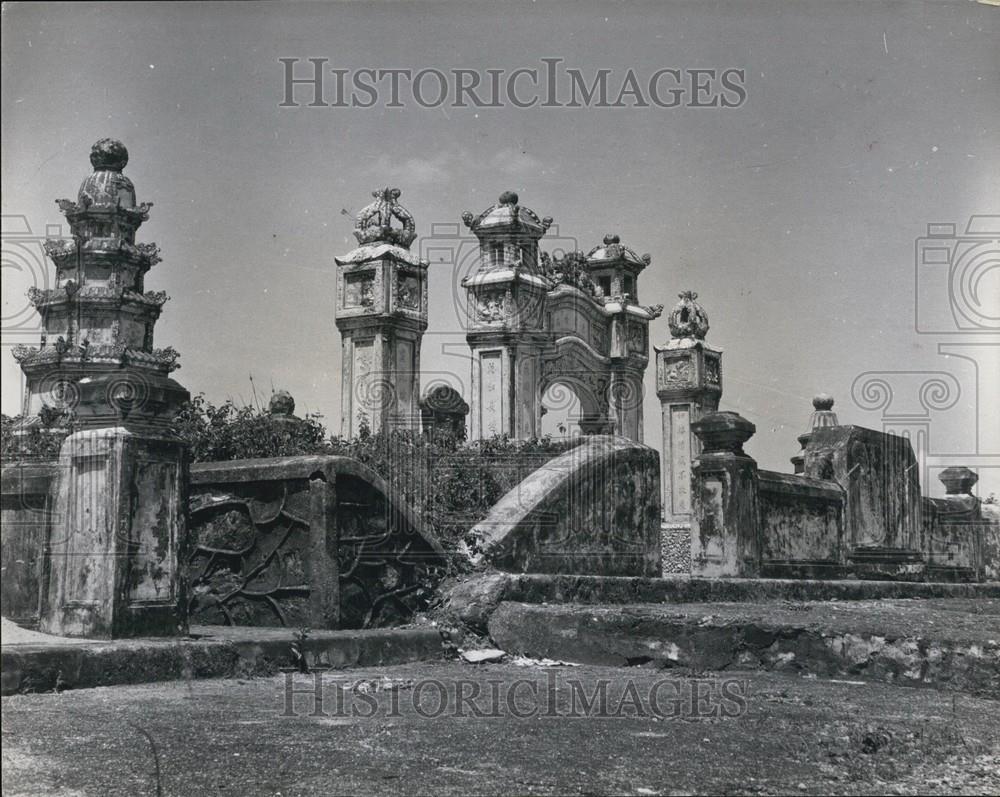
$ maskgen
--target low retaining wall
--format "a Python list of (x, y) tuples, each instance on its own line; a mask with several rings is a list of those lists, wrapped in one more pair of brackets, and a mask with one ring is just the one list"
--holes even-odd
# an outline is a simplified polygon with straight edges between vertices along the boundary
[[(370, 469), (349, 457), (307, 456), (195, 464), (191, 467), (187, 538), (181, 548), (190, 553), (180, 564), (187, 589), (186, 613), (192, 623), (306, 627), (320, 629), (388, 626), (407, 622), (416, 611), (425, 607), (446, 564), (445, 552), (409, 507)], [(55, 463), (5, 465), (2, 477), (2, 615), (24, 626), (37, 626), (49, 592), (54, 497), (59, 466)]]
[(814, 429), (805, 445), (803, 475), (759, 470), (756, 461), (742, 449), (755, 432), (755, 426), (734, 412), (721, 412), (702, 417), (691, 426), (704, 448), (693, 464), (692, 575), (711, 578), (734, 577), (861, 578), (921, 581), (980, 581), (997, 578), (1000, 567), (1000, 517), (971, 493), (977, 475), (966, 468), (949, 468), (940, 475), (949, 495), (944, 499), (922, 498), (916, 476), (916, 462), (908, 439), (856, 426), (831, 426)]
[(836, 482), (761, 470), (758, 474), (761, 533), (761, 574), (770, 577), (794, 577), (827, 578), (837, 575), (844, 562), (843, 520), (844, 492)]

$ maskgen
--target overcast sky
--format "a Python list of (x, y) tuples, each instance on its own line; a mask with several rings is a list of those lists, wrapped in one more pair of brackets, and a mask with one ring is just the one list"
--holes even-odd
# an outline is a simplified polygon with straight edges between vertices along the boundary
[[(930, 222), (954, 222), (963, 232), (971, 214), (1000, 214), (1000, 9), (976, 3), (611, 3), (600, 3), (107, 4), (3, 5), (2, 178), (4, 215), (22, 216), (36, 235), (63, 221), (52, 199), (75, 196), (94, 140), (120, 137), (131, 153), (126, 173), (154, 209), (139, 238), (161, 244), (164, 260), (147, 277), (147, 287), (170, 293), (155, 339), (182, 352), (179, 382), (213, 400), (250, 400), (250, 375), (265, 399), (272, 385), (292, 391), (300, 411), (321, 411), (332, 432), (339, 429), (340, 338), (334, 324), (335, 257), (354, 247), (351, 216), (378, 186), (398, 186), (425, 245), (433, 224), (458, 223), (463, 210), (483, 211), (506, 189), (518, 190), (522, 204), (555, 218), (559, 238), (588, 251), (609, 231), (654, 261), (638, 283), (641, 303), (673, 305), (680, 290), (695, 289), (711, 320), (710, 342), (724, 349), (724, 408), (739, 411), (758, 426), (748, 449), (764, 467), (787, 470), (817, 391), (833, 393), (841, 420), (881, 428), (882, 414), (851, 402), (852, 383), (865, 371), (945, 371), (960, 388), (953, 407), (930, 411), (932, 454), (960, 459), (1000, 453), (996, 424), (976, 409), (976, 363), (939, 354), (938, 344), (967, 338), (915, 331), (915, 243)], [(745, 69), (746, 101), (738, 108), (421, 108), (282, 107), (284, 58), (324, 58), (341, 69), (518, 69), (555, 57), (591, 76), (605, 67), (619, 84), (629, 69), (646, 78), (662, 68)], [(423, 369), (468, 378), (464, 339), (454, 307), (455, 265), (433, 262), (430, 272), (430, 328), (424, 340)], [(4, 255), (3, 412), (20, 411), (19, 373), (8, 347), (38, 333), (9, 330), (29, 282)], [(980, 347), (979, 402), (1000, 402), (996, 348)], [(910, 376), (887, 376), (896, 393), (890, 412), (923, 412)], [(647, 371), (646, 442), (657, 447), (661, 437), (651, 368)], [(654, 344), (668, 339), (665, 315), (651, 326)], [(979, 290), (1000, 293), (995, 265)], [(997, 478), (983, 470), (983, 484), (1000, 491)]]

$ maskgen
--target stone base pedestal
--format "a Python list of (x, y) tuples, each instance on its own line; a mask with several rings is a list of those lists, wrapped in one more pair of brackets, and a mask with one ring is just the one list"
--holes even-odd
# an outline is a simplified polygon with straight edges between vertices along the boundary
[(187, 467), (185, 445), (165, 432), (118, 427), (77, 432), (66, 439), (61, 449), (49, 551), (49, 585), (39, 628), (49, 634), (98, 638), (173, 635), (186, 632), (183, 589), (178, 567), (186, 530)]

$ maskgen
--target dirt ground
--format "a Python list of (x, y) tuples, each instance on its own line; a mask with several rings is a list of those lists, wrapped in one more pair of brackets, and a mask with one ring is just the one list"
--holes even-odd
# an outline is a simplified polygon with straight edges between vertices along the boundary
[(252, 795), (407, 794), (678, 794), (683, 793), (806, 794), (1000, 794), (1000, 702), (931, 690), (758, 673), (688, 674), (643, 668), (555, 667), (447, 663), (410, 665), (258, 679), (178, 682), (18, 696), (3, 699), (3, 791), (5, 795), (127, 795), (248, 794)]

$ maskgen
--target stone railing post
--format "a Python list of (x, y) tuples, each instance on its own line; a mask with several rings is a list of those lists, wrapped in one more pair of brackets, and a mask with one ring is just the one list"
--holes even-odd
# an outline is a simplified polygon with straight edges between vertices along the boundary
[(716, 412), (691, 423), (691, 429), (700, 441), (702, 449), (693, 466), (692, 532), (691, 537), (692, 575), (704, 577), (757, 577), (760, 571), (761, 534), (758, 495), (758, 471), (756, 461), (744, 452), (741, 446), (755, 434), (755, 425), (733, 412)]

